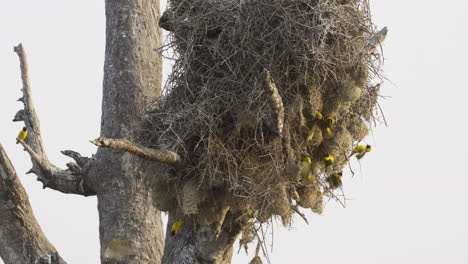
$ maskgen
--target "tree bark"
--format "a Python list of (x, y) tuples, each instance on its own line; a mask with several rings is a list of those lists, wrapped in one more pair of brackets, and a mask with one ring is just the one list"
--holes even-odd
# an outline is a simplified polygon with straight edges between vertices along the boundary
[(74, 151), (63, 151), (62, 153), (75, 159), (78, 163), (68, 163), (69, 169), (63, 170), (52, 164), (45, 153), (42, 141), (39, 118), (36, 113), (32, 98), (26, 54), (21, 44), (14, 47), (14, 51), (18, 55), (20, 62), (21, 77), (23, 85), (22, 91), (24, 95), (18, 100), (23, 102), (24, 108), (18, 111), (13, 120), (15, 122), (24, 122), (24, 125), (28, 132), (28, 135), (25, 141), (18, 139), (18, 143), (20, 143), (30, 155), (33, 167), (28, 173), (35, 173), (45, 189), (47, 187), (65, 193), (71, 193), (85, 196), (94, 195), (95, 191), (90, 188), (87, 184), (88, 172), (90, 167), (94, 165), (93, 160), (82, 156)]
[[(174, 263), (181, 264), (227, 264), (231, 263), (233, 251), (233, 244), (242, 230), (242, 226), (239, 222), (235, 221), (235, 217), (228, 213), (219, 233), (217, 224), (205, 225), (201, 225), (188, 221), (184, 225), (174, 236), (166, 235), (166, 243), (165, 252), (162, 264), (170, 264)], [(175, 221), (179, 220), (171, 214), (168, 222), (166, 234), (170, 234), (170, 228)]]
[[(161, 45), (161, 32), (157, 24), (159, 17), (159, 0), (137, 0), (133, 1), (115, 0), (106, 0), (106, 41), (101, 130), (101, 137), (126, 139), (134, 142), (141, 126), (141, 120), (149, 102), (161, 95), (161, 73), (162, 59), (157, 50)], [(147, 162), (138, 156), (128, 153), (100, 147), (95, 157), (102, 166), (95, 167), (95, 175), (99, 175), (96, 180), (100, 226), (101, 258), (102, 263), (160, 263), (163, 254), (164, 242), (163, 230), (160, 212), (153, 205), (152, 196), (151, 177), (148, 177)], [(116, 255), (112, 254), (115, 241), (129, 241), (129, 243), (123, 243), (127, 248)]]
[(6, 264), (33, 263), (42, 264), (64, 264), (66, 263), (60, 256), (54, 247), (45, 236), (38, 223), (34, 215), (26, 193), (19, 180), (14, 169), (1, 144), (0, 145), (0, 256)]

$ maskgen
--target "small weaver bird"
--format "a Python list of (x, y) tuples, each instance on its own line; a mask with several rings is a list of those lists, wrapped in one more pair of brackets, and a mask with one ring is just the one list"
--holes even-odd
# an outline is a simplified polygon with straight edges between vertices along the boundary
[[(307, 138), (306, 139), (307, 142), (312, 140), (316, 131), (317, 127), (322, 124), (323, 119), (323, 115), (319, 112), (317, 111), (314, 117), (315, 119), (315, 121), (310, 127)], [(318, 120), (318, 125), (317, 123)]]
[(312, 182), (315, 178), (315, 177), (313, 174), (312, 166), (312, 162), (311, 157), (307, 156), (302, 158), (301, 167), (300, 171), (301, 177), (308, 182)]
[(317, 110), (316, 116), (315, 114), (315, 119), (319, 120), (323, 120), (323, 115), (319, 112)]
[(324, 155), (323, 160), (325, 164), (325, 171), (328, 175), (329, 174), (332, 172), (333, 165), (335, 160), (333, 155), (329, 154), (325, 154), (327, 155)]
[(336, 123), (336, 120), (335, 119), (331, 117), (327, 117), (325, 120), (327, 126), (331, 127), (332, 126)]
[(333, 173), (326, 178), (326, 180), (328, 184), (330, 189), (335, 189), (342, 186), (342, 172), (336, 172), (334, 173)]
[(356, 154), (357, 159), (359, 159), (363, 158), (366, 153), (371, 151), (372, 149), (371, 145), (357, 145), (352, 152), (350, 156), (350, 157), (355, 154)]
[(326, 138), (329, 138), (333, 136), (333, 132), (331, 128), (332, 126), (336, 124), (336, 120), (335, 119), (331, 117), (328, 117), (324, 120), (323, 125), (323, 133)]
[[(28, 134), (28, 132), (26, 128), (27, 127), (23, 127), (23, 128), (19, 133), (17, 137), (17, 139), (23, 140), (23, 142), (26, 138)], [(20, 142), (17, 140), (16, 144), (17, 144)]]
[(183, 225), (184, 225), (185, 221), (184, 220), (181, 220), (177, 221), (172, 225), (171, 230), (171, 236), (173, 236), (178, 232), (179, 232)]

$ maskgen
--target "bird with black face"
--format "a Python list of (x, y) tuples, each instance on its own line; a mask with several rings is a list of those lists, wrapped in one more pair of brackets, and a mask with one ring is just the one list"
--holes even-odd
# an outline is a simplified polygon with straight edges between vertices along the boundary
[(325, 171), (328, 175), (329, 174), (332, 172), (333, 166), (335, 159), (333, 155), (328, 153), (329, 154), (324, 155), (323, 160), (325, 164)]
[[(23, 127), (23, 128), (19, 133), (17, 137), (17, 139), (23, 140), (23, 142), (26, 138), (28, 134), (28, 132), (26, 128), (27, 127)], [(17, 140), (16, 144), (17, 144), (20, 142)]]
[(333, 135), (332, 126), (334, 126), (336, 122), (336, 120), (332, 117), (328, 117), (324, 120), (323, 125), (323, 133), (325, 138), (331, 138)]
[(363, 158), (366, 153), (371, 151), (372, 149), (371, 145), (357, 145), (352, 152), (350, 156), (350, 157), (356, 154), (357, 159), (359, 159)]
[(335, 172), (331, 174), (326, 178), (326, 182), (327, 182), (330, 189), (336, 189), (342, 186), (342, 172)]

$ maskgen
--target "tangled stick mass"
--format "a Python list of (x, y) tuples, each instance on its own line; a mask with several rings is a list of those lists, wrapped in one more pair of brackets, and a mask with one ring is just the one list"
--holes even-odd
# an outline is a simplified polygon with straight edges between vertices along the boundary
[(154, 193), (158, 208), (165, 211), (176, 210), (200, 224), (211, 224), (218, 220), (222, 212), (239, 216), (240, 220), (254, 219), (259, 222), (266, 222), (273, 216), (280, 216), (284, 224), (290, 224), (291, 214), (300, 213), (298, 207), (310, 208), (317, 213), (322, 213), (323, 196), (334, 196), (333, 175), (340, 175), (356, 145), (367, 135), (370, 124), (374, 121), (379, 85), (374, 82), (379, 80), (381, 57), (376, 48), (382, 39), (372, 23), (366, 0), (190, 0), (180, 1), (172, 0), (160, 21), (160, 26), (170, 32), (162, 51), (174, 60), (174, 67), (165, 88), (165, 96), (155, 103), (147, 118), (139, 143), (147, 147), (174, 151), (182, 160), (165, 176), (158, 179), (160, 188)]

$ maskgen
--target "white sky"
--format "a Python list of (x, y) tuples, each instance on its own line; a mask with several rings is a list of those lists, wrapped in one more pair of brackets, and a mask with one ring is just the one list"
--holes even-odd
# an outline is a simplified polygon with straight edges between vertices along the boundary
[[(288, 262), (334, 264), (349, 263), (372, 264), (400, 263), (451, 264), (468, 263), (468, 228), (467, 195), (468, 176), (463, 166), (466, 156), (468, 128), (466, 122), (468, 95), (466, 84), (468, 53), (468, 5), (466, 1), (403, 0), (383, 1), (372, 0), (372, 9), (375, 22), (379, 27), (388, 26), (389, 34), (384, 46), (386, 75), (392, 82), (386, 82), (381, 93), (391, 98), (381, 101), (389, 126), (378, 126), (367, 140), (375, 149), (358, 165), (354, 165), (357, 176), (344, 179), (344, 190), (349, 200), (345, 209), (330, 201), (323, 215), (311, 215), (310, 226), (305, 225), (298, 217), (290, 231), (277, 226), (274, 231), (274, 249), (270, 256), (273, 264), (279, 264)], [(98, 220), (95, 197), (86, 198), (58, 193), (49, 189), (43, 190), (33, 175), (24, 175), (30, 167), (29, 157), (14, 141), (23, 124), (10, 122), (21, 104), (15, 100), (20, 97), (21, 82), (17, 56), (12, 47), (22, 41), (27, 51), (34, 102), (40, 118), (43, 138), (49, 158), (62, 168), (68, 160), (59, 150), (72, 149), (90, 156), (96, 149), (87, 141), (99, 136), (105, 31), (104, 1), (19, 0), (0, 3), (0, 141), (6, 149), (28, 193), (37, 218), (46, 234), (68, 263), (99, 263)], [(248, 263), (251, 257), (235, 254), (233, 263)]]

